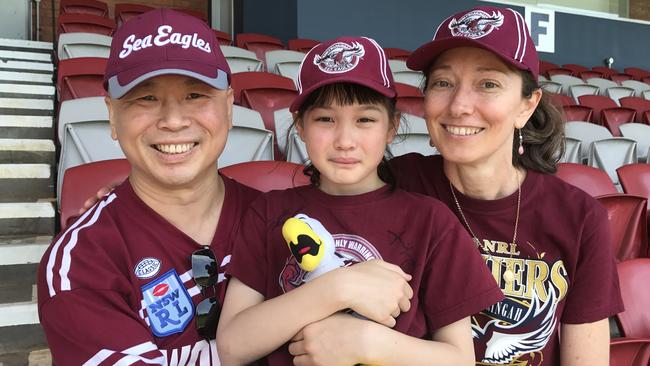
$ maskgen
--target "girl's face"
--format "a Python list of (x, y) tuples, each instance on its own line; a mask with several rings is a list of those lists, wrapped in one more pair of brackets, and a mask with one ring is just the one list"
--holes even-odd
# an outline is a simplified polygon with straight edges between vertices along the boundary
[(456, 48), (445, 52), (436, 59), (429, 73), (425, 97), (425, 115), (428, 130), (434, 144), (446, 161), (457, 164), (512, 163), (513, 136), (515, 128), (522, 128), (533, 113), (541, 97), (541, 91), (534, 92), (532, 98), (523, 98), (522, 93), (523, 79), (519, 73), (510, 69), (507, 65), (491, 52), (478, 48)]
[(355, 103), (350, 105), (332, 104), (328, 106), (309, 109), (296, 126), (301, 139), (305, 142), (308, 154), (313, 164), (320, 173), (320, 189), (327, 193), (335, 195), (349, 195), (365, 193), (377, 189), (385, 184), (378, 176), (377, 168), (383, 158), (386, 145), (391, 142), (395, 135), (399, 121), (398, 117), (389, 118), (387, 108), (380, 104), (363, 104)]

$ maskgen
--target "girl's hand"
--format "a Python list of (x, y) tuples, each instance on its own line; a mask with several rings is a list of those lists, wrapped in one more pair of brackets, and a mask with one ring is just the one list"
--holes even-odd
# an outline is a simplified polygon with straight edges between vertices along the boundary
[(294, 337), (287, 350), (294, 356), (293, 364), (297, 366), (332, 366), (343, 365), (348, 366), (362, 363), (364, 353), (362, 345), (367, 333), (368, 325), (373, 323), (343, 313), (337, 313), (323, 320), (307, 325)]
[(371, 260), (333, 271), (338, 277), (335, 282), (342, 291), (346, 303), (350, 309), (363, 316), (378, 323), (391, 327), (395, 325), (395, 318), (402, 312), (410, 310), (410, 300), (413, 295), (413, 291), (408, 283), (412, 276), (402, 271), (401, 267), (379, 260)]

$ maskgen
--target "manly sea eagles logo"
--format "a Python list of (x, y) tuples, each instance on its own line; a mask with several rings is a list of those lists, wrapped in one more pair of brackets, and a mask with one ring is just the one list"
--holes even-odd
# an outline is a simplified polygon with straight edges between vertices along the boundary
[(494, 12), (490, 15), (483, 11), (479, 10), (475, 10), (467, 13), (458, 19), (454, 18), (451, 21), (448, 26), (453, 36), (461, 36), (473, 39), (477, 39), (488, 35), (492, 30), (497, 29), (503, 24), (504, 18), (503, 14), (498, 11)]
[(331, 74), (342, 73), (352, 70), (358, 65), (360, 58), (364, 56), (365, 52), (363, 45), (357, 42), (352, 42), (352, 44), (348, 44), (343, 42), (337, 42), (328, 47), (323, 53), (314, 57), (313, 63), (318, 66), (321, 71)]

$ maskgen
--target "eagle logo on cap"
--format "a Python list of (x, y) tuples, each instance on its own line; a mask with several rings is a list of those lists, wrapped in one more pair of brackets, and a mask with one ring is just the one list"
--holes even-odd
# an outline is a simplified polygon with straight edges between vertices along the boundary
[(342, 73), (352, 70), (358, 65), (360, 58), (365, 55), (365, 50), (363, 45), (358, 42), (353, 42), (349, 44), (342, 42), (338, 42), (331, 45), (320, 55), (316, 54), (313, 60), (314, 65), (317, 65), (321, 71), (331, 74)]
[(494, 29), (498, 29), (504, 23), (504, 15), (499, 11), (492, 12), (492, 15), (480, 10), (475, 10), (465, 14), (457, 20), (455, 17), (450, 22), (448, 26), (453, 36), (461, 36), (473, 39), (481, 38), (491, 33)]

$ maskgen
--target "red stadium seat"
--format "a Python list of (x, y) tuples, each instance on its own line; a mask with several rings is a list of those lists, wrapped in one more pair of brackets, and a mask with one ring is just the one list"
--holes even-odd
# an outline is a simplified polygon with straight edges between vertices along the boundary
[(621, 106), (634, 109), (636, 112), (636, 116), (635, 121), (639, 123), (644, 123), (643, 118), (643, 113), (650, 110), (650, 100), (638, 97), (624, 97), (619, 99)]
[(573, 71), (572, 70), (559, 67), (558, 68), (554, 68), (546, 70), (549, 77), (555, 75), (572, 75), (573, 73)]
[(641, 68), (633, 67), (629, 67), (624, 69), (624, 73), (630, 75), (636, 80), (640, 81), (645, 77), (650, 77), (650, 71)]
[(213, 30), (217, 38), (218, 44), (224, 46), (232, 46), (232, 38), (230, 34), (222, 31), (217, 30)]
[(604, 75), (600, 72), (591, 70), (586, 70), (588, 71), (583, 71), (578, 73), (578, 76), (582, 79), (586, 81), (591, 78), (602, 78), (603, 76)]
[(111, 36), (116, 26), (114, 21), (104, 17), (88, 14), (71, 13), (73, 14), (64, 13), (59, 16), (58, 21), (58, 34), (65, 33), (81, 32), (101, 34), (102, 35)]
[(202, 21), (207, 22), (208, 20), (207, 14), (203, 12), (187, 9), (177, 8), (172, 9), (195, 17), (202, 20)]
[(625, 309), (624, 311), (616, 315), (621, 331), (625, 337), (650, 339), (650, 303), (650, 294), (648, 282), (650, 279), (650, 258), (638, 258), (620, 262), (617, 265), (621, 294)]
[(236, 46), (242, 48), (255, 52), (258, 59), (264, 61), (266, 60), (265, 55), (266, 51), (286, 49), (284, 45), (280, 39), (271, 36), (253, 33), (241, 33), (236, 35)]
[(592, 120), (595, 124), (603, 125), (602, 121), (601, 112), (603, 109), (610, 108), (614, 108), (619, 107), (614, 100), (608, 97), (599, 95), (583, 95), (578, 97), (579, 105), (585, 106), (589, 107), (593, 109)]
[[(642, 257), (647, 255), (648, 238), (647, 235), (647, 199), (644, 197), (620, 193), (597, 196), (596, 198), (607, 210), (611, 228), (613, 251), (617, 260), (622, 261)], [(625, 335), (636, 337), (638, 335)]]
[(581, 189), (593, 197), (604, 195), (617, 193), (616, 188), (606, 172), (596, 168), (580, 164), (570, 163), (559, 163), (555, 175), (566, 182), (575, 186)]
[(627, 80), (634, 79), (631, 75), (622, 73), (618, 73), (614, 74), (609, 75), (609, 79), (620, 84), (622, 81)]
[(626, 338), (615, 338), (610, 341), (610, 366), (645, 366), (650, 365), (650, 339)]
[(401, 60), (406, 61), (412, 52), (410, 51), (398, 48), (384, 48), (384, 51), (386, 55), (387, 59)]
[[(650, 165), (645, 163), (636, 163), (634, 164), (629, 164), (619, 167), (616, 171), (623, 189), (625, 193), (645, 197), (646, 199), (650, 199)], [(650, 220), (650, 213), (648, 213), (648, 217)]]
[(287, 46), (288, 49), (300, 52), (307, 53), (312, 48), (320, 43), (319, 41), (311, 39), (292, 39), (288, 41)]
[(613, 74), (615, 74), (619, 72), (615, 69), (608, 68), (603, 66), (595, 66), (597, 67), (592, 67), (592, 71), (596, 71), (601, 73), (603, 75), (600, 77), (608, 79)]
[(59, 14), (69, 14), (74, 13), (89, 14), (102, 17), (108, 17), (108, 7), (106, 3), (101, 1), (95, 0), (61, 0), (60, 5)]
[(265, 192), (272, 190), (284, 189), (301, 186), (309, 184), (309, 178), (303, 174), (303, 166), (295, 163), (280, 161), (252, 161), (232, 165), (219, 169), (222, 174), (250, 187)]
[(147, 5), (124, 3), (119, 3), (115, 4), (114, 15), (115, 22), (117, 23), (118, 27), (129, 19), (133, 17), (151, 10), (156, 9)]
[(567, 95), (555, 93), (547, 93), (551, 98), (553, 102), (557, 107), (559, 109), (563, 106), (565, 106), (576, 105), (575, 100), (571, 97)]
[(396, 107), (400, 112), (410, 114), (424, 118), (424, 97), (419, 88), (406, 84), (396, 82), (395, 86), (397, 93), (397, 98)]
[(66, 169), (62, 185), (60, 204), (60, 222), (61, 230), (63, 230), (69, 225), (71, 220), (77, 217), (80, 210), (87, 199), (95, 196), (98, 190), (103, 187), (119, 185), (129, 174), (131, 169), (130, 165), (126, 159), (114, 159), (112, 160), (105, 160), (84, 164)]
[(57, 73), (57, 90), (59, 101), (95, 96), (102, 96), (107, 94), (103, 87), (103, 77), (107, 61), (105, 58), (84, 57), (82, 58), (76, 58), (60, 60)]
[(583, 72), (591, 70), (587, 67), (581, 65), (575, 64), (565, 64), (561, 67), (572, 71), (572, 75), (579, 77), (581, 72)]
[(565, 117), (565, 121), (578, 121), (591, 122), (593, 114), (593, 109), (589, 107), (578, 105), (563, 105), (562, 108)]
[(559, 65), (549, 62), (541, 60), (539, 62), (539, 72), (540, 74), (545, 76), (549, 76), (547, 72), (550, 69), (559, 68)]
[(634, 109), (622, 107), (618, 107), (614, 108), (609, 108), (601, 110), (601, 119), (604, 126), (609, 129), (613, 136), (620, 137), (621, 133), (619, 127), (621, 124), (634, 122), (636, 117), (636, 112)]

